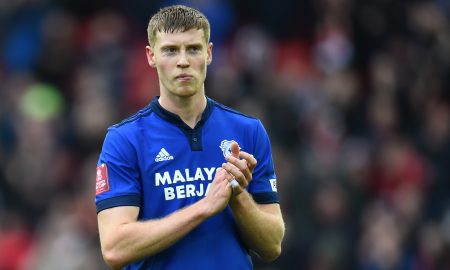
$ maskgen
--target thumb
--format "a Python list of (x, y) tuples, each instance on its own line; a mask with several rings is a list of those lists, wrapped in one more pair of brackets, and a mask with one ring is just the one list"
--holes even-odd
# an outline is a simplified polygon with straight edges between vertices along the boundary
[(238, 158), (239, 158), (239, 154), (240, 152), (238, 143), (233, 141), (231, 145), (231, 152), (233, 157)]

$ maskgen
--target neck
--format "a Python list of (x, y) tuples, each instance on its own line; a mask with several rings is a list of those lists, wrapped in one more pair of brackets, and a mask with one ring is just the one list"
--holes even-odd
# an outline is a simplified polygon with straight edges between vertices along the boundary
[(203, 93), (203, 95), (196, 95), (188, 97), (183, 97), (175, 96), (169, 97), (161, 95), (158, 101), (161, 106), (168, 111), (178, 115), (189, 127), (194, 128), (199, 121), (201, 120), (202, 114), (206, 107), (207, 102), (206, 98)]

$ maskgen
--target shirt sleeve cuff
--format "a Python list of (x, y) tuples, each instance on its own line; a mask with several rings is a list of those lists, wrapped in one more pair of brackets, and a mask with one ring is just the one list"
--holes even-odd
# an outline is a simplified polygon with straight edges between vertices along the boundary
[(96, 203), (96, 207), (97, 213), (98, 213), (103, 210), (110, 208), (121, 206), (135, 206), (140, 207), (141, 202), (140, 197), (141, 196), (135, 195), (125, 195), (123, 196), (119, 196), (106, 199), (99, 201)]
[(256, 193), (252, 194), (254, 201), (259, 204), (264, 204), (279, 203), (279, 198), (278, 193), (274, 192), (265, 192), (261, 193)]

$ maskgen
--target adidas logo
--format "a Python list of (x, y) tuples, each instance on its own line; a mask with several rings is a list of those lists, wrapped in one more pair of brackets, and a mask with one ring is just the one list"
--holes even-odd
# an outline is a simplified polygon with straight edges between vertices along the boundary
[(169, 160), (173, 160), (174, 158), (173, 156), (168, 153), (165, 149), (166, 148), (161, 148), (160, 152), (158, 154), (155, 159), (156, 162), (159, 162)]

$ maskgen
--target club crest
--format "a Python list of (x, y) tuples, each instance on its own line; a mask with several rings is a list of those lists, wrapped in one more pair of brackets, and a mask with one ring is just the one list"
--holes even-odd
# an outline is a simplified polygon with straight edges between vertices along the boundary
[(230, 155), (231, 155), (231, 144), (236, 141), (232, 140), (230, 141), (226, 140), (223, 140), (220, 145), (220, 147), (223, 153), (224, 157), (226, 157)]

